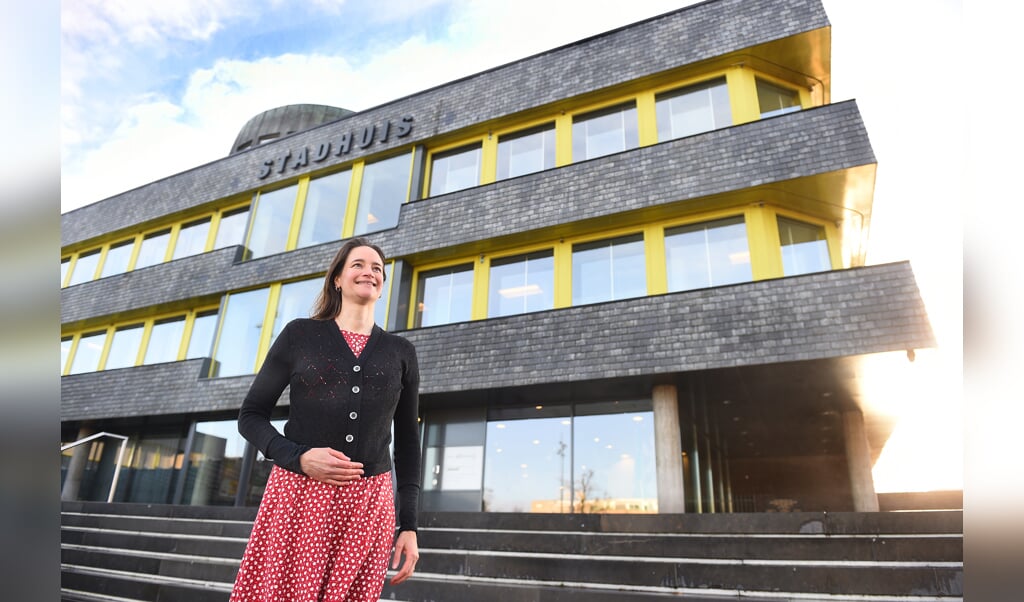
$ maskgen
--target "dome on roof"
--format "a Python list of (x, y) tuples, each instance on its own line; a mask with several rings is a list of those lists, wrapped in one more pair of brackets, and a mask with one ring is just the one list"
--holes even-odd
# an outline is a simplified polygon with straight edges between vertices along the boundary
[(304, 104), (296, 104), (274, 108), (261, 113), (250, 119), (240, 130), (229, 154), (231, 155), (290, 134), (310, 129), (319, 125), (338, 120), (355, 112), (346, 109), (324, 105)]

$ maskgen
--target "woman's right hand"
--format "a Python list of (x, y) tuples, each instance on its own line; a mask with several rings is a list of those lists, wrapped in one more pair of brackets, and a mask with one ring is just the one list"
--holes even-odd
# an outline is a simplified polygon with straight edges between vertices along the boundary
[(363, 473), (363, 464), (353, 461), (343, 453), (331, 448), (324, 447), (311, 449), (300, 456), (300, 465), (303, 472), (308, 476), (319, 481), (336, 486), (344, 486), (360, 478)]

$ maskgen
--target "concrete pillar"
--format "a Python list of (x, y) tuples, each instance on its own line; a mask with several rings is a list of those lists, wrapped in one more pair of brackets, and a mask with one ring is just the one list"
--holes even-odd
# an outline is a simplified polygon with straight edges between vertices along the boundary
[(871, 461), (871, 455), (863, 420), (863, 415), (859, 410), (843, 411), (843, 424), (846, 454), (852, 492), (854, 511), (861, 512), (879, 512), (878, 498), (874, 488)]
[[(61, 501), (77, 501), (82, 477), (86, 468), (90, 451), (95, 442), (89, 442), (77, 446), (71, 449), (71, 458), (69, 462), (61, 492)], [(89, 426), (81, 426), (76, 441), (85, 438), (95, 433), (95, 429)]]
[(685, 513), (685, 499), (684, 492), (681, 432), (680, 427), (677, 390), (674, 385), (658, 385), (653, 388), (652, 394), (654, 417), (655, 450), (659, 513)]

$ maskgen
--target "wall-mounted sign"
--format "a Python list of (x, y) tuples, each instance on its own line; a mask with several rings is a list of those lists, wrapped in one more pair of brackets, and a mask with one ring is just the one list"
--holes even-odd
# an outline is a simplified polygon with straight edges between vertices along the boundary
[(331, 156), (342, 156), (349, 153), (354, 148), (362, 150), (376, 144), (387, 142), (390, 136), (401, 138), (411, 134), (414, 116), (406, 115), (396, 122), (389, 120), (381, 125), (376, 124), (365, 127), (358, 131), (342, 133), (313, 147), (303, 147), (297, 151), (287, 150), (275, 157), (264, 161), (258, 175), (259, 179), (263, 179), (275, 172), (279, 174), (284, 173), (287, 167), (296, 170), (309, 166), (310, 162), (319, 163)]

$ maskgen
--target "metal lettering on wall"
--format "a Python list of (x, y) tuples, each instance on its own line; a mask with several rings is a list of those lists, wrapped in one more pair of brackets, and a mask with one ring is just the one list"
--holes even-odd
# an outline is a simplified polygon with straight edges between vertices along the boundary
[(390, 135), (401, 139), (412, 132), (413, 115), (405, 115), (395, 125), (389, 120), (382, 125), (371, 125), (354, 132), (345, 132), (333, 139), (321, 142), (312, 149), (305, 147), (293, 154), (293, 150), (287, 150), (282, 154), (263, 162), (258, 177), (262, 180), (274, 172), (282, 174), (289, 165), (294, 171), (309, 166), (310, 162), (317, 163), (322, 162), (332, 155), (341, 156), (349, 153), (354, 147), (361, 150), (367, 148), (373, 144), (387, 142)]

